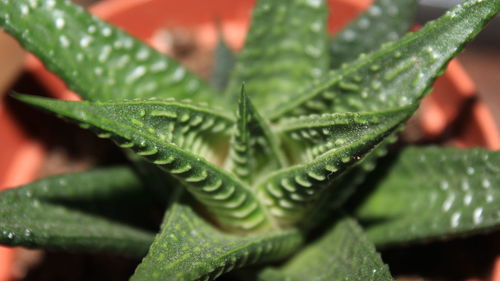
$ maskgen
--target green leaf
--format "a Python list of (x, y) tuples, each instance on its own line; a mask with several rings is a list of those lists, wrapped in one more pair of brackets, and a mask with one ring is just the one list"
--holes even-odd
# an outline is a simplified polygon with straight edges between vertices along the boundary
[(152, 201), (144, 191), (137, 175), (129, 167), (112, 167), (86, 172), (65, 175), (48, 178), (14, 189), (3, 191), (0, 195), (0, 244), (11, 246), (20, 246), (34, 248), (49, 248), (75, 251), (119, 253), (142, 257), (147, 251), (153, 239), (153, 233), (137, 225), (145, 221), (152, 215), (147, 212)]
[(281, 151), (276, 138), (271, 132), (267, 121), (262, 118), (246, 95), (244, 85), (241, 92), (237, 114), (237, 120), (233, 136), (227, 165), (227, 169), (231, 171), (241, 179), (251, 184), (257, 180), (259, 176), (263, 176), (269, 171), (275, 170), (281, 168), (285, 165), (285, 157)]
[(137, 98), (161, 97), (188, 98), (199, 101), (214, 102), (215, 96), (207, 85), (173, 60), (168, 58), (117, 28), (87, 13), (84, 9), (68, 0), (0, 0), (0, 23), (4, 29), (18, 39), (24, 47), (41, 58), (48, 68), (65, 80), (69, 87), (86, 99), (93, 100), (111, 100)]
[(215, 49), (214, 56), (214, 67), (213, 67), (211, 80), (212, 84), (217, 90), (224, 91), (229, 83), (230, 75), (234, 67), (236, 59), (234, 54), (225, 41), (221, 30), (220, 33), (217, 45)]
[[(18, 99), (56, 113), (79, 123), (98, 132), (101, 137), (109, 137), (123, 147), (127, 147), (155, 164), (182, 182), (189, 191), (213, 214), (217, 221), (227, 228), (248, 230), (268, 226), (269, 221), (260, 204), (251, 190), (244, 183), (199, 155), (182, 148), (190, 147), (191, 151), (195, 151), (197, 136), (189, 136), (198, 133), (219, 133), (230, 126), (230, 120), (220, 116), (215, 120), (218, 115), (190, 106), (168, 101), (139, 101), (117, 102), (72, 102), (18, 95)], [(185, 138), (174, 139), (175, 134), (170, 134), (179, 123), (187, 123), (184, 127), (179, 129), (181, 133), (187, 134)]]
[(319, 225), (323, 225), (331, 222), (332, 216), (336, 216), (346, 202), (351, 196), (355, 195), (361, 185), (367, 180), (367, 176), (375, 169), (377, 162), (379, 158), (387, 155), (387, 147), (392, 143), (397, 142), (397, 132), (395, 132), (379, 144), (372, 150), (360, 161), (342, 174), (329, 185), (333, 187), (341, 187), (325, 191), (320, 197), (311, 209), (299, 223), (300, 229), (305, 232), (309, 232)]
[(379, 245), (391, 244), (425, 239), (445, 237), (452, 235), (460, 235), (500, 227), (500, 213), (498, 208), (500, 201), (500, 152), (492, 152), (480, 149), (462, 150), (451, 148), (409, 148), (402, 151), (394, 162), (390, 163), (388, 172), (380, 181), (375, 184), (373, 193), (369, 194), (366, 201), (361, 204), (357, 212), (357, 216), (368, 224), (367, 233), (369, 238)]
[(300, 152), (293, 156), (298, 163), (302, 163), (312, 161), (328, 151), (338, 149), (342, 147), (347, 146), (357, 141), (362, 135), (373, 133), (372, 130), (376, 130), (378, 125), (397, 120), (399, 122), (404, 121), (400, 114), (407, 112), (409, 115), (416, 107), (409, 106), (385, 111), (353, 113), (339, 113), (318, 115), (302, 116), (298, 118), (284, 118), (279, 123), (274, 126), (274, 131), (284, 137), (293, 148), (289, 150)]
[(409, 34), (397, 42), (385, 44), (379, 51), (365, 55), (335, 72), (326, 76), (322, 80), (303, 92), (299, 97), (291, 100), (287, 103), (278, 105), (270, 111), (270, 119), (274, 120), (291, 115), (295, 116), (311, 113), (373, 111), (402, 106), (414, 103), (423, 97), (430, 88), (435, 78), (441, 74), (449, 60), (455, 56), (462, 48), (466, 42), (470, 41), (500, 9), (500, 0), (467, 0), (453, 9), (437, 20), (429, 23), (420, 31)]
[(299, 136), (306, 139), (323, 139), (328, 138), (326, 148), (322, 151), (317, 153), (307, 162), (274, 172), (260, 183), (257, 190), (259, 198), (270, 209), (270, 214), (274, 216), (283, 224), (288, 224), (300, 221), (313, 204), (332, 183), (336, 179), (347, 169), (359, 163), (362, 158), (380, 143), (412, 115), (416, 108), (415, 106), (408, 106), (397, 109), (376, 113), (353, 113), (325, 114), (321, 116), (311, 116), (288, 120), (282, 129), (291, 131), (300, 132)]
[(245, 236), (230, 235), (219, 231), (201, 218), (187, 205), (176, 203), (167, 213), (163, 223), (161, 232), (157, 236), (151, 247), (149, 253), (137, 269), (130, 281), (162, 281), (166, 280), (173, 281), (213, 280), (222, 274), (244, 266), (279, 260), (289, 255), (301, 245), (302, 238), (299, 232), (293, 229), (279, 232), (270, 232)]
[(330, 44), (330, 60), (331, 68), (339, 68), (342, 64), (355, 60), (360, 54), (372, 52), (377, 49), (384, 43), (400, 39), (409, 29), (414, 17), (417, 4), (417, 0), (378, 0), (366, 11), (361, 14), (345, 28), (331, 39)]
[(314, 79), (320, 77), (328, 68), (328, 41), (326, 28), (327, 10), (325, 0), (288, 0), (285, 5), (282, 1), (259, 0), (256, 4), (253, 13), (252, 25), (248, 34), (243, 51), (239, 54), (237, 64), (228, 88), (228, 96), (232, 96), (236, 102), (239, 88), (242, 83), (246, 83), (248, 95), (252, 98), (257, 107), (263, 110), (274, 104), (281, 104), (290, 100), (290, 93), (295, 93), (299, 89), (310, 83)]
[(384, 265), (379, 255), (372, 244), (366, 237), (361, 229), (353, 219), (347, 218), (342, 218), (325, 234), (317, 241), (311, 244), (291, 260), (279, 269), (266, 269), (260, 276), (260, 281), (301, 281), (305, 280), (326, 281), (337, 281), (352, 280), (367, 281), (371, 280), (376, 281), (388, 281), (393, 280), (390, 274), (388, 267)]

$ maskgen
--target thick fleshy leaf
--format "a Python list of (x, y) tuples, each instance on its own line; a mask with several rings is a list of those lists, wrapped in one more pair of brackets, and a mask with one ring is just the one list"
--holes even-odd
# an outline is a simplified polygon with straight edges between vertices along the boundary
[(143, 188), (140, 180), (133, 170), (127, 167), (114, 167), (85, 172), (65, 175), (48, 178), (17, 188), (0, 193), (0, 244), (11, 246), (21, 246), (33, 248), (46, 248), (92, 252), (108, 252), (138, 256), (143, 256), (153, 240), (154, 234), (145, 228), (139, 227), (138, 223), (145, 222), (150, 215), (148, 211), (152, 201)]
[(224, 91), (229, 83), (230, 75), (234, 67), (236, 59), (234, 54), (225, 41), (221, 30), (220, 32), (219, 39), (216, 47), (214, 52), (214, 67), (213, 67), (211, 80), (212, 84), (216, 89), (220, 91)]
[[(178, 122), (187, 122), (183, 132), (189, 135), (182, 142), (195, 142), (196, 136), (189, 136), (198, 132), (220, 133), (231, 124), (221, 117), (217, 120), (213, 120), (217, 115), (188, 106), (182, 106), (175, 102), (157, 101), (105, 102), (94, 103), (90, 102), (72, 102), (18, 95), (19, 99), (30, 104), (46, 109), (83, 125), (98, 132), (101, 137), (108, 137), (117, 142), (120, 146), (129, 148), (160, 167), (183, 183), (186, 187), (214, 216), (224, 227), (249, 230), (264, 226), (270, 222), (250, 188), (233, 176), (200, 156), (182, 148), (178, 140), (174, 141), (170, 133)], [(186, 147), (193, 148), (193, 144)], [(173, 122), (168, 120), (179, 120)]]
[(266, 120), (263, 119), (254, 107), (245, 93), (245, 88), (242, 87), (238, 110), (236, 114), (237, 118), (232, 140), (230, 153), (227, 164), (228, 169), (240, 178), (250, 184), (258, 180), (259, 175), (261, 177), (271, 171), (281, 168), (285, 165), (285, 157), (279, 147), (278, 141), (272, 133)]
[(335, 72), (326, 76), (322, 80), (303, 92), (300, 96), (284, 104), (280, 104), (270, 111), (270, 119), (274, 120), (289, 115), (302, 115), (308, 113), (375, 111), (414, 103), (427, 93), (436, 77), (442, 73), (448, 61), (460, 51), (464, 44), (471, 40), (500, 9), (500, 0), (467, 0), (451, 10), (437, 20), (429, 23), (420, 31), (409, 34), (397, 42), (385, 44), (381, 49), (371, 54), (362, 56), (358, 59)]
[(400, 39), (408, 30), (413, 20), (418, 0), (377, 0), (369, 9), (361, 14), (344, 29), (332, 38), (330, 44), (330, 63), (332, 68), (338, 68), (343, 64), (355, 60), (361, 53), (368, 53), (377, 49), (384, 43)]
[[(330, 223), (334, 217), (349, 199), (356, 194), (360, 186), (364, 183), (368, 176), (375, 168), (380, 158), (387, 155), (389, 145), (397, 140), (397, 132), (395, 132), (379, 144), (371, 151), (358, 163), (350, 168), (331, 183), (330, 186), (335, 188), (325, 190), (311, 209), (298, 224), (301, 230), (307, 233), (319, 226)], [(404, 129), (402, 125), (400, 129)]]
[(143, 183), (143, 187), (153, 194), (154, 200), (164, 208), (168, 208), (174, 198), (177, 190), (182, 188), (182, 184), (170, 174), (169, 174), (153, 163), (136, 154), (130, 150), (124, 150), (124, 152), (137, 172)]
[(379, 255), (376, 251), (374, 247), (354, 220), (349, 218), (342, 218), (326, 233), (319, 239), (307, 247), (290, 261), (279, 269), (266, 269), (260, 276), (260, 281), (301, 281), (305, 280), (326, 281), (342, 281), (346, 280), (365, 281), (392, 281), (388, 266), (384, 265)]
[(93, 100), (109, 100), (158, 97), (190, 98), (197, 101), (214, 102), (215, 96), (207, 85), (173, 60), (168, 58), (115, 27), (87, 13), (84, 9), (68, 0), (0, 0), (0, 23), (4, 29), (18, 39), (24, 47), (42, 59), (48, 68), (65, 80), (69, 87), (86, 99)]
[(269, 109), (270, 105), (280, 104), (288, 101), (292, 98), (290, 94), (295, 93), (328, 70), (329, 65), (328, 58), (328, 40), (326, 28), (327, 8), (324, 0), (300, 0), (278, 1), (258, 0), (253, 11), (252, 24), (246, 40), (244, 50), (239, 54), (237, 64), (228, 88), (228, 96), (232, 96), (235, 103), (240, 85), (246, 82), (248, 94), (257, 107), (262, 110)]
[(407, 107), (393, 110), (374, 112), (350, 113), (340, 113), (317, 115), (304, 116), (297, 118), (285, 118), (274, 127), (275, 132), (284, 136), (290, 143), (293, 148), (288, 150), (299, 151), (299, 155), (295, 156), (295, 160), (302, 163), (314, 160), (319, 156), (331, 150), (335, 150), (353, 143), (357, 141), (359, 137), (374, 132), (370, 130), (376, 130), (376, 126), (385, 123), (394, 121), (395, 119), (402, 121), (401, 116), (397, 115), (406, 111), (410, 114), (416, 107)]
[(222, 274), (248, 265), (279, 260), (289, 255), (301, 245), (302, 237), (298, 231), (293, 229), (284, 231), (270, 232), (245, 236), (237, 236), (224, 233), (216, 229), (201, 218), (187, 205), (176, 203), (167, 213), (162, 225), (162, 229), (155, 239), (148, 254), (137, 269), (130, 281), (180, 281), (213, 280)]
[(395, 161), (389, 165), (388, 173), (374, 186), (374, 190), (359, 207), (357, 215), (361, 220), (367, 222), (367, 233), (369, 238), (379, 245), (390, 244), (462, 234), (500, 227), (500, 213), (498, 207), (500, 203), (500, 152), (494, 152), (478, 149), (466, 150), (434, 148), (409, 148), (402, 151)]
[[(332, 136), (332, 147), (327, 147), (324, 152), (318, 153), (310, 161), (275, 172), (266, 178), (259, 184), (257, 194), (261, 200), (270, 209), (270, 214), (276, 217), (283, 224), (295, 223), (301, 219), (318, 199), (321, 193), (325, 190), (347, 169), (359, 163), (365, 155), (382, 142), (414, 113), (416, 106), (407, 106), (393, 110), (389, 110), (385, 112), (373, 113), (348, 113), (298, 118), (294, 121), (289, 121), (289, 128), (296, 126), (302, 137), (310, 136), (322, 138), (319, 134), (326, 136)], [(323, 129), (328, 129), (326, 135)]]

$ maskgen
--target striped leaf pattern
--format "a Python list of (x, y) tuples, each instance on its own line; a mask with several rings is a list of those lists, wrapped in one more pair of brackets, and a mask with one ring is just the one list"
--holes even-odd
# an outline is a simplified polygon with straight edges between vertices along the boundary
[[(290, 259), (277, 268), (267, 269), (257, 277), (264, 281), (327, 280), (393, 280), (371, 243), (382, 246), (499, 228), (500, 218), (497, 208), (499, 163), (498, 152), (445, 150), (415, 148), (404, 150), (388, 169), (387, 177), (378, 182), (369, 177), (399, 132), (451, 58), (500, 10), (500, 0), (466, 0), (439, 19), (395, 42), (408, 27), (416, 0), (380, 0), (332, 40), (326, 35), (326, 0), (258, 0), (245, 47), (239, 55), (233, 72), (229, 49), (221, 43), (216, 56), (228, 59), (215, 66), (214, 81), (218, 94), (189, 71), (116, 28), (92, 16), (68, 0), (0, 0), (0, 25), (37, 56), (88, 102), (69, 102), (15, 94), (17, 99), (51, 112), (96, 132), (98, 137), (109, 138), (131, 155), (135, 169), (119, 167), (47, 179), (18, 189), (0, 193), (0, 243), (11, 246), (44, 247), (59, 249), (100, 251), (141, 256), (147, 253), (131, 280), (138, 281), (172, 280), (176, 281), (215, 280), (222, 274), (244, 266)], [(155, 205), (149, 196), (152, 190), (165, 213), (161, 229), (152, 243), (151, 227), (136, 219)], [(364, 201), (356, 201), (355, 219), (366, 224), (366, 235), (352, 218), (343, 215), (344, 202), (357, 190), (368, 186), (375, 189)], [(302, 247), (308, 234), (315, 235), (308, 246)], [(132, 202), (123, 203), (120, 196), (132, 195)], [(236, 110), (235, 118), (227, 112)]]
[[(186, 107), (177, 107), (168, 102), (150, 101), (115, 102), (103, 103), (59, 101), (43, 98), (24, 96), (17, 96), (21, 100), (53, 112), (82, 124), (86, 127), (95, 130), (103, 137), (108, 137), (117, 142), (120, 146), (129, 148), (152, 162), (184, 183), (188, 189), (199, 201), (203, 203), (222, 225), (229, 228), (249, 230), (265, 226), (269, 221), (263, 211), (260, 203), (246, 185), (235, 177), (219, 168), (202, 157), (186, 150), (158, 135), (165, 131), (157, 126), (172, 118), (171, 114), (175, 108), (181, 121), (186, 112), (192, 113), (193, 118), (190, 124), (202, 127), (206, 124), (196, 118), (198, 111), (191, 111)], [(217, 133), (230, 125), (221, 119), (216, 123), (212, 123), (204, 129)], [(191, 120), (191, 115), (187, 114), (187, 120)], [(170, 115), (164, 117), (166, 111)]]
[[(304, 123), (301, 124), (300, 120), (292, 121), (288, 128), (306, 132), (314, 137), (325, 138), (324, 129), (328, 129), (332, 138), (327, 142), (333, 142), (333, 147), (325, 149), (326, 151), (317, 155), (310, 161), (275, 172), (261, 182), (257, 190), (259, 198), (268, 208), (271, 214), (284, 224), (293, 224), (300, 220), (323, 191), (340, 175), (347, 169), (356, 164), (369, 152), (374, 148), (411, 116), (415, 109), (414, 105), (376, 114), (339, 114), (307, 117), (311, 120), (303, 119)], [(337, 125), (345, 127), (337, 129)], [(303, 127), (306, 122), (309, 127)], [(342, 139), (342, 143), (336, 141)]]
[(265, 175), (269, 171), (275, 170), (283, 167), (286, 163), (285, 157), (280, 148), (276, 137), (272, 133), (266, 120), (264, 120), (256, 110), (245, 93), (244, 86), (242, 89), (238, 109), (236, 115), (237, 119), (235, 129), (233, 133), (232, 141), (227, 165), (227, 169), (231, 171), (241, 179), (244, 180), (250, 184), (255, 181), (257, 177)]

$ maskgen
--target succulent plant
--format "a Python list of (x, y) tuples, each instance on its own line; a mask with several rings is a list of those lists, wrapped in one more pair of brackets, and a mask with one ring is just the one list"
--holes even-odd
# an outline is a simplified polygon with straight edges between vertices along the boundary
[[(212, 280), (235, 269), (257, 264), (253, 269), (257, 280), (393, 280), (375, 248), (496, 229), (500, 224), (500, 153), (479, 149), (464, 150), (433, 147), (406, 147), (398, 150), (393, 158), (384, 157), (406, 122), (447, 64), (484, 26), (500, 9), (500, 0), (467, 0), (418, 31), (404, 35), (411, 23), (416, 0), (379, 0), (332, 39), (327, 35), (326, 18), (328, 14), (325, 0), (261, 0), (257, 2), (244, 49), (237, 56), (233, 70), (230, 51), (222, 44), (217, 53), (224, 63), (215, 62), (214, 88), (174, 61), (113, 26), (89, 14), (82, 8), (65, 0), (0, 0), (0, 21), (4, 29), (18, 39), (25, 48), (35, 54), (85, 100), (76, 102), (15, 94), (16, 99), (54, 113), (97, 133), (98, 137), (111, 139), (126, 151), (131, 164), (47, 178), (0, 194), (0, 241), (3, 245), (123, 254), (144, 257), (130, 280)], [(148, 222), (151, 205), (163, 206), (165, 214), (158, 234)], [(378, 182), (364, 180), (372, 173), (381, 173)], [(354, 200), (352, 194), (367, 193), (362, 200)], [(262, 266), (277, 260), (283, 263), (266, 267)], [(385, 166), (383, 175), (376, 167)]]

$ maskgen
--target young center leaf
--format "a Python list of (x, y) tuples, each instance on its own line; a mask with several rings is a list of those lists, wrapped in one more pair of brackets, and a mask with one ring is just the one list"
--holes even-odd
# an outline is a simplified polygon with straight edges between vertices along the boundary
[(68, 0), (0, 0), (0, 23), (6, 31), (16, 37), (25, 48), (39, 57), (49, 69), (65, 80), (69, 87), (85, 99), (92, 100), (109, 100), (156, 97), (161, 98), (189, 98), (197, 101), (214, 102), (216, 96), (203, 81), (196, 77), (182, 66), (121, 30), (87, 13), (84, 9)]
[(365, 202), (360, 204), (356, 213), (360, 220), (367, 223), (367, 236), (378, 245), (384, 245), (463, 234), (480, 231), (484, 229), (494, 229), (500, 227), (500, 214), (498, 207), (500, 200), (500, 152), (492, 152), (480, 149), (460, 150), (452, 148), (440, 149), (434, 148), (406, 148), (397, 157), (393, 163), (388, 163), (390, 168), (385, 176), (373, 186), (373, 193), (369, 194)]
[(237, 236), (226, 234), (215, 228), (194, 212), (190, 206), (177, 202), (167, 212), (162, 225), (162, 229), (155, 239), (148, 254), (138, 267), (131, 281), (179, 281), (214, 280), (222, 274), (242, 267), (261, 263), (279, 260), (289, 255), (301, 245), (303, 239), (296, 229), (243, 236)]
[(338, 220), (331, 229), (327, 231), (324, 235), (278, 269), (269, 268), (263, 271), (259, 277), (259, 281), (301, 281), (305, 280), (326, 281), (342, 281), (346, 280), (367, 281), (394, 281), (390, 273), (388, 267), (384, 265), (379, 255), (372, 244), (367, 238), (355, 220), (348, 217), (343, 217)]
[[(185, 106), (176, 102), (162, 101), (97, 102), (70, 102), (51, 99), (17, 95), (20, 100), (53, 112), (83, 125), (98, 132), (101, 137), (109, 137), (123, 147), (129, 148), (138, 154), (144, 157), (178, 179), (199, 201), (203, 203), (216, 220), (226, 228), (248, 230), (269, 226), (269, 220), (260, 203), (247, 185), (198, 154), (191, 153), (198, 138), (204, 133), (219, 134), (231, 125), (230, 119), (226, 119), (222, 116), (190, 106)], [(173, 133), (179, 124), (181, 128), (179, 138)], [(192, 143), (189, 145), (181, 145), (180, 141)], [(190, 137), (190, 133), (199, 134)]]
[(268, 172), (284, 167), (286, 160), (279, 146), (278, 141), (272, 133), (266, 120), (263, 119), (252, 104), (250, 100), (246, 95), (244, 85), (241, 92), (238, 109), (236, 114), (237, 118), (235, 127), (233, 134), (228, 161), (226, 165), (228, 170), (232, 171), (236, 175), (250, 184)]
[(374, 111), (401, 106), (413, 103), (422, 98), (429, 90), (435, 78), (441, 74), (449, 60), (453, 58), (469, 40), (471, 40), (500, 9), (500, 0), (485, 1), (481, 0), (467, 0), (454, 8), (438, 19), (427, 24), (424, 28), (417, 32), (409, 34), (397, 42), (385, 44), (380, 50), (366, 55), (362, 55), (355, 61), (330, 74), (304, 91), (297, 97), (284, 104), (277, 105), (267, 112), (270, 119), (274, 120), (290, 115), (294, 116), (313, 113)]
[(372, 52), (377, 49), (384, 43), (400, 39), (408, 30), (413, 21), (414, 15), (418, 0), (376, 0), (368, 10), (362, 13), (345, 28), (331, 39), (330, 44), (330, 67), (335, 69), (339, 67), (343, 64), (355, 60), (360, 54)]
[(103, 252), (125, 254), (141, 257), (146, 253), (155, 234), (142, 227), (152, 204), (152, 200), (142, 187), (140, 179), (133, 170), (127, 167), (111, 167), (92, 171), (65, 175), (48, 178), (14, 189), (3, 191), (0, 195), (0, 241), (2, 245), (90, 252)]
[(328, 45), (326, 33), (326, 19), (328, 15), (325, 0), (308, 1), (300, 0), (278, 1), (258, 0), (253, 11), (252, 23), (245, 42), (245, 46), (239, 55), (234, 71), (227, 90), (228, 96), (232, 96), (232, 100), (236, 103), (238, 91), (242, 83), (246, 83), (248, 95), (259, 109), (264, 110), (270, 106), (286, 102), (290, 99), (290, 95), (306, 85), (312, 80), (321, 76), (328, 68)]

